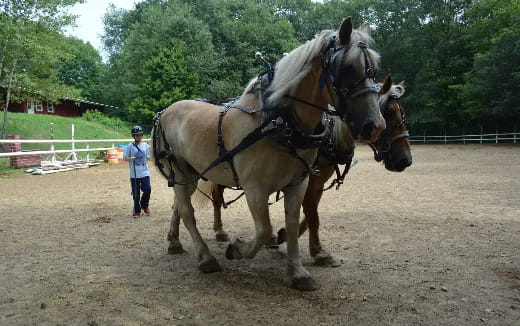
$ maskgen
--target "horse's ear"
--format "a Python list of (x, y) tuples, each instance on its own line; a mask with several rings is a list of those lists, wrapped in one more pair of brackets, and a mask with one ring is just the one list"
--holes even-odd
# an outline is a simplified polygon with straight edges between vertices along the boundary
[(360, 31), (369, 35), (369, 37), (371, 33), (371, 29), (369, 24), (367, 23), (363, 24), (360, 28)]
[(341, 45), (345, 45), (349, 43), (350, 41), (350, 37), (353, 29), (352, 24), (352, 17), (347, 17), (349, 18), (344, 19), (339, 29), (339, 44)]
[(399, 92), (399, 96), (402, 96), (405, 92), (405, 85), (404, 80), (400, 82), (396, 85), (395, 84), (395, 89), (398, 94)]
[(380, 90), (379, 93), (380, 94), (384, 94), (388, 92), (392, 86), (393, 81), (392, 78), (391, 74), (388, 74), (385, 79), (383, 85)]

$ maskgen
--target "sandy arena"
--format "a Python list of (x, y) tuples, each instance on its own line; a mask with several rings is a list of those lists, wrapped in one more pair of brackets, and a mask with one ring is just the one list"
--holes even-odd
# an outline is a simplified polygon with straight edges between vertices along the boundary
[[(315, 292), (300, 292), (289, 288), (286, 257), (272, 249), (264, 249), (252, 260), (229, 261), (223, 256), (227, 243), (216, 243), (212, 229), (212, 208), (197, 209), (199, 229), (224, 271), (205, 275), (199, 272), (192, 242), (185, 228), (181, 225), (181, 240), (188, 253), (168, 256), (166, 236), (169, 228), (173, 192), (156, 170), (152, 168), (152, 215), (138, 219), (131, 218), (131, 200), (127, 165), (104, 165), (88, 169), (40, 176), (26, 175), (0, 178), (0, 325), (391, 325), (520, 325), (520, 146), (498, 145), (417, 145), (412, 147), (413, 165), (402, 173), (390, 173), (373, 160), (369, 147), (360, 146), (355, 154), (360, 163), (351, 170), (346, 184), (338, 191), (330, 190), (324, 194), (320, 209), (322, 243), (342, 264), (336, 268), (314, 266), (308, 252), (307, 235), (299, 239), (303, 262), (319, 286)], [(232, 237), (248, 238), (253, 235), (253, 223), (243, 199), (222, 212), (225, 229)], [(271, 220), (276, 230), (283, 225), (283, 206), (281, 202), (271, 206)], [(227, 191), (227, 200), (237, 194)]]

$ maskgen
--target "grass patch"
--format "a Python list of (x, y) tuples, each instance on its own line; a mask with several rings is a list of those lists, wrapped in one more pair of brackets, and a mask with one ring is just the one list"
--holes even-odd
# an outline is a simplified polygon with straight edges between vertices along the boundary
[[(131, 133), (130, 135), (131, 124), (116, 118), (103, 118), (99, 113), (95, 115), (95, 119), (90, 115), (88, 120), (81, 117), (71, 118), (53, 115), (16, 113), (9, 112), (7, 134), (20, 135), (22, 139), (51, 140), (51, 123), (54, 123), (54, 140), (71, 140), (72, 123), (74, 124), (75, 140), (98, 139), (131, 139)], [(51, 144), (22, 144), (22, 150), (40, 150), (45, 151), (50, 150)], [(79, 149), (86, 148), (88, 144), (90, 148), (110, 147), (115, 143), (107, 142), (102, 143), (76, 143), (75, 147)], [(0, 170), (3, 173), (9, 173), (9, 159), (4, 159), (0, 158)], [(55, 143), (55, 150), (66, 150), (71, 149), (71, 143)], [(99, 155), (99, 152), (90, 152), (90, 158), (92, 159)], [(86, 156), (86, 152), (77, 153), (83, 160)], [(68, 154), (56, 154), (60, 159), (64, 159)], [(121, 141), (114, 144), (117, 145), (121, 144), (126, 144), (130, 141)], [(3, 121), (3, 112), (0, 112), (0, 121)]]

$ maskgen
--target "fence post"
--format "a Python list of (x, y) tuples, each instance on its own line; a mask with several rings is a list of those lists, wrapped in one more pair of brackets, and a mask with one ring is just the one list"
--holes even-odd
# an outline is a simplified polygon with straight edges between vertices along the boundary
[(426, 132), (424, 129), (423, 139), (423, 143), (426, 144)]
[[(55, 146), (54, 142), (51, 142), (50, 151), (54, 152), (51, 155), (51, 163), (54, 164), (56, 163), (56, 159)], [(50, 123), (51, 127), (51, 140), (54, 140), (54, 123), (52, 122)]]
[(465, 131), (464, 124), (462, 128), (463, 140), (463, 144), (466, 144)]
[(498, 144), (498, 127), (496, 127), (495, 134), (495, 143)]
[(444, 138), (444, 143), (447, 144), (447, 130), (445, 127)]
[(481, 132), (480, 139), (480, 144), (484, 143), (483, 142), (483, 126), (481, 123), (480, 134)]
[(515, 123), (514, 128), (514, 144), (518, 143), (517, 142), (517, 126)]
[[(90, 162), (90, 151), (87, 151), (86, 158), (87, 163)], [(86, 149), (89, 150), (89, 145), (88, 142), (86, 145)]]

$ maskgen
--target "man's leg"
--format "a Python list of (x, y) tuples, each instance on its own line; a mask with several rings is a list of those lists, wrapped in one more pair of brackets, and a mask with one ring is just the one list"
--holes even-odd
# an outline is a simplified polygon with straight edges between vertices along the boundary
[(131, 178), (132, 194), (134, 205), (133, 215), (135, 216), (141, 213), (140, 196), (141, 179), (137, 178)]
[(151, 191), (150, 177), (148, 176), (147, 176), (141, 179), (141, 190), (143, 193), (141, 197), (140, 204), (141, 206), (144, 210), (146, 214), (149, 214), (149, 202)]

